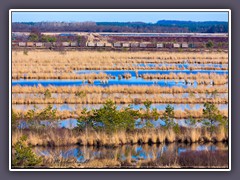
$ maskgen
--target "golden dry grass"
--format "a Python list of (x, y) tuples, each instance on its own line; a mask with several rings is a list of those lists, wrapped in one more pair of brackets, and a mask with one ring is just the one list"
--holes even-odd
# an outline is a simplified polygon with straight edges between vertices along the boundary
[(142, 96), (137, 98), (133, 96), (115, 96), (111, 94), (107, 96), (103, 94), (87, 94), (86, 96), (82, 97), (76, 97), (74, 94), (67, 97), (58, 96), (57, 98), (45, 98), (41, 97), (31, 98), (27, 98), (16, 97), (12, 99), (12, 104), (103, 104), (108, 100), (112, 100), (114, 103), (119, 104), (133, 104), (137, 103), (140, 104), (148, 100), (152, 102), (152, 103), (173, 104), (202, 104), (207, 102), (217, 104), (227, 104), (228, 102), (228, 97), (224, 97), (206, 98), (203, 97), (199, 98), (191, 97), (187, 98), (177, 97), (168, 97), (156, 96), (158, 97), (150, 96)]
[(214, 73), (206, 74), (200, 73), (194, 74), (178, 73), (162, 74), (146, 74), (148, 73), (142, 75), (143, 80), (144, 79), (192, 79), (196, 80), (201, 79), (228, 79), (228, 74), (224, 74), (222, 75)]
[(87, 51), (73, 51), (67, 52), (63, 56), (61, 53), (52, 51), (42, 51), (36, 50), (34, 51), (29, 51), (28, 55), (24, 55), (22, 52), (16, 51), (12, 52), (13, 59), (13, 63), (32, 62), (32, 64), (37, 63), (43, 63), (43, 65), (48, 66), (51, 62), (53, 63), (67, 65), (67, 63), (74, 63), (83, 65), (92, 63), (92, 65), (96, 65), (95, 63), (99, 63), (97, 65), (107, 64), (116, 63), (159, 63), (167, 62), (174, 63), (181, 63), (187, 60), (191, 63), (199, 63), (197, 62), (204, 63), (219, 63), (223, 62), (228, 63), (228, 53), (224, 52), (206, 52), (202, 53), (186, 52), (130, 52), (109, 52)]
[(133, 144), (140, 143), (144, 144), (151, 143), (161, 143), (168, 142), (170, 143), (181, 140), (183, 143), (184, 141), (191, 142), (198, 142), (203, 141), (207, 142), (214, 141), (224, 141), (228, 139), (228, 134), (224, 131), (217, 129), (215, 133), (210, 133), (207, 129), (189, 128), (182, 130), (177, 134), (171, 129), (166, 130), (162, 128), (154, 129), (148, 129), (136, 130), (132, 132), (119, 132), (108, 134), (104, 132), (92, 131), (88, 131), (88, 133), (82, 132), (78, 132), (66, 129), (59, 129), (47, 128), (46, 130), (34, 131), (15, 130), (12, 134), (12, 144), (16, 143), (19, 138), (24, 134), (28, 136), (27, 143), (33, 146), (62, 146), (80, 144), (80, 145), (97, 146), (117, 146), (127, 144)]
[(21, 86), (17, 85), (12, 87), (12, 93), (43, 93), (47, 90), (48, 90), (52, 93), (69, 93), (84, 92), (89, 94), (90, 93), (110, 93), (108, 94), (115, 93), (137, 94), (150, 94), (169, 93), (173, 94), (180, 93), (204, 93), (208, 92), (211, 93), (215, 91), (219, 93), (227, 93), (229, 88), (225, 87), (220, 87), (216, 86), (208, 87), (204, 85), (200, 85), (195, 88), (193, 87), (184, 88), (182, 87), (173, 87), (149, 86), (125, 86), (115, 85), (107, 87), (93, 86), (70, 86), (72, 87), (66, 86), (51, 86), (45, 87), (41, 85), (35, 86)]
[[(15, 79), (23, 78), (32, 79), (51, 79), (86, 79), (88, 76), (78, 75), (73, 73), (74, 70), (94, 70), (102, 69), (100, 70), (109, 69), (126, 69), (130, 70), (145, 69), (172, 70), (180, 70), (185, 68), (183, 67), (179, 67), (173, 64), (185, 63), (186, 59), (190, 63), (199, 63), (204, 64), (208, 63), (223, 64), (228, 64), (228, 54), (221, 52), (190, 53), (166, 52), (100, 52), (78, 51), (70, 51), (63, 55), (58, 52), (50, 51), (30, 51), (28, 55), (24, 55), (22, 52), (14, 51), (12, 53), (12, 78)], [(226, 70), (229, 68), (225, 67), (221, 68), (207, 67), (203, 67), (195, 65), (188, 68), (191, 69), (197, 69), (220, 70), (218, 69)], [(171, 63), (171, 66), (158, 66), (152, 67), (147, 65), (146, 63)], [(136, 65), (140, 63), (145, 63), (146, 66), (142, 67)], [(89, 75), (89, 78), (96, 78), (96, 75)], [(100, 76), (98, 78), (105, 78), (106, 74), (104, 77)]]

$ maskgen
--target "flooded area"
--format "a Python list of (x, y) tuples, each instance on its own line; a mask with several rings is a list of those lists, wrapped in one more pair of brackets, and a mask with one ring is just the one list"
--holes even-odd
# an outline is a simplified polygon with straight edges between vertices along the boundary
[[(105, 87), (115, 85), (127, 85), (132, 86), (137, 85), (142, 86), (146, 85), (148, 86), (157, 85), (163, 87), (175, 87), (173, 86), (186, 88), (191, 87), (195, 87), (195, 89), (198, 85), (198, 84), (195, 80), (191, 83), (186, 83), (185, 80), (147, 80), (140, 78), (133, 77), (129, 79), (123, 79), (119, 80), (118, 78), (114, 79), (102, 80), (93, 80), (93, 83), (89, 84), (86, 80), (34, 80), (36, 79), (30, 80), (23, 79), (17, 80), (12, 80), (12, 86), (18, 86), (16, 85), (25, 86), (36, 86), (41, 85), (45, 87), (48, 86), (72, 86), (93, 85)], [(218, 85), (218, 87), (228, 87), (228, 83), (224, 85)], [(208, 84), (207, 87), (212, 87), (213, 85)]]
[[(90, 74), (94, 73), (96, 74), (105, 73), (112, 78), (103, 80), (99, 79), (95, 79), (90, 83), (86, 80), (79, 79), (73, 80), (69, 79), (69, 80), (63, 79), (65, 80), (55, 79), (26, 79), (12, 80), (12, 86), (20, 85), (23, 86), (35, 86), (39, 85), (46, 86), (52, 85), (53, 86), (80, 86), (89, 84), (106, 87), (113, 85), (130, 85), (128, 86), (137, 85), (148, 85), (146, 86), (156, 85), (164, 87), (171, 87), (175, 86), (187, 88), (190, 87), (197, 87), (199, 83), (195, 80), (191, 80), (191, 82), (187, 82), (182, 79), (171, 79), (167, 80), (163, 79), (143, 79), (141, 76), (144, 74), (161, 74), (159, 75), (166, 74), (177, 73), (192, 74), (208, 74), (215, 73), (221, 75), (228, 74), (228, 70), (82, 70), (80, 71), (74, 71), (74, 73), (82, 75), (85, 74)], [(128, 74), (132, 76), (127, 79), (121, 77), (125, 74)], [(206, 85), (211, 87), (213, 83)], [(224, 87), (228, 87), (228, 84), (225, 84)]]

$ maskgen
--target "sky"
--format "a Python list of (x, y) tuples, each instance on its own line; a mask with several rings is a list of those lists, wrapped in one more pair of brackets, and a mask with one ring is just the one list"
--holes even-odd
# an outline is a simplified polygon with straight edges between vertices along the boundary
[(12, 22), (40, 22), (45, 21), (51, 22), (55, 21), (60, 22), (82, 22), (86, 21), (103, 22), (146, 22), (155, 23), (159, 20), (173, 20), (196, 21), (228, 21), (228, 12), (12, 12)]

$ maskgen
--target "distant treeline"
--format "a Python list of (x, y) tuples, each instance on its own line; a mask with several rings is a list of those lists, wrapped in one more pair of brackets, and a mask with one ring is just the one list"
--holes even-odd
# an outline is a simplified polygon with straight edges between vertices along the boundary
[(155, 23), (133, 22), (18, 22), (12, 23), (12, 32), (29, 32), (33, 30), (33, 29), (37, 29), (42, 32), (61, 32), (65, 31), (76, 32), (125, 32), (148, 33), (192, 33), (190, 32), (197, 33), (228, 33), (228, 22), (212, 21), (201, 22), (187, 21), (161, 20)]

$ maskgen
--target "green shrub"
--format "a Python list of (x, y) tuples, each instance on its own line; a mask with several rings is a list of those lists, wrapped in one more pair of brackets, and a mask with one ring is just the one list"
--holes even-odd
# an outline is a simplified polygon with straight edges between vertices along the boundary
[(213, 41), (209, 40), (206, 44), (206, 47), (209, 48), (213, 48), (214, 44)]
[(28, 50), (26, 49), (24, 49), (23, 52), (24, 55), (28, 55)]
[[(84, 110), (83, 109), (82, 114), (78, 119), (78, 127), (82, 129), (82, 128), (91, 127), (93, 128), (106, 130), (109, 133), (115, 132), (119, 130), (133, 130), (135, 127), (135, 120), (137, 116), (138, 118), (138, 112), (134, 110), (132, 110), (129, 106), (126, 108), (122, 110), (117, 110), (117, 108), (113, 101), (109, 100), (104, 104), (104, 106), (99, 109), (92, 110), (91, 112)], [(97, 125), (95, 127), (95, 124), (99, 124)]]
[(30, 42), (31, 41), (35, 42), (39, 41), (39, 37), (38, 34), (32, 33), (31, 33), (28, 38)]
[(16, 129), (18, 124), (17, 121), (18, 117), (19, 118), (17, 113), (15, 113), (12, 109), (11, 113), (12, 117), (11, 115), (12, 119), (11, 124), (12, 125), (12, 129)]
[(173, 127), (173, 131), (177, 134), (181, 133), (180, 132), (180, 128), (179, 125), (175, 123), (175, 125)]
[(75, 91), (75, 96), (80, 97), (86, 97), (86, 92), (82, 91), (77, 91), (76, 93)]
[(51, 98), (51, 93), (49, 89), (48, 89), (44, 92), (44, 96), (47, 100), (47, 98)]
[(141, 115), (141, 121), (145, 120), (146, 122), (145, 126), (146, 128), (150, 128), (154, 127), (152, 123), (151, 124), (151, 120), (156, 120), (154, 121), (158, 120), (159, 116), (159, 113), (158, 113), (156, 108), (153, 108), (151, 112), (150, 110), (152, 103), (151, 101), (147, 100), (143, 103), (146, 109), (146, 112), (145, 113)]
[(56, 113), (57, 109), (53, 109), (53, 106), (51, 105), (49, 105), (44, 109), (37, 115), (36, 119), (43, 120), (56, 120)]
[(170, 106), (171, 105), (167, 105), (166, 109), (165, 107), (165, 113), (164, 111), (163, 116), (162, 118), (165, 123), (165, 127), (168, 128), (173, 127), (175, 126), (174, 117), (174, 107)]
[(50, 36), (42, 35), (41, 40), (43, 42), (56, 42), (57, 40), (57, 38), (55, 37)]
[(221, 124), (226, 125), (227, 119), (226, 121), (226, 117), (225, 119), (224, 116), (220, 114), (220, 112), (216, 106), (217, 105), (215, 105), (211, 103), (204, 103), (203, 115), (205, 119), (209, 120), (209, 122), (207, 121), (203, 121), (203, 124), (208, 127), (210, 127), (210, 132), (212, 133), (215, 129), (215, 124), (213, 123), (219, 122)]
[(41, 164), (42, 162), (42, 158), (37, 156), (32, 150), (31, 147), (27, 146), (26, 142), (27, 138), (26, 136), (22, 136), (13, 146), (13, 150), (14, 152), (12, 162), (12, 166), (19, 167), (25, 167), (27, 168), (36, 166)]

